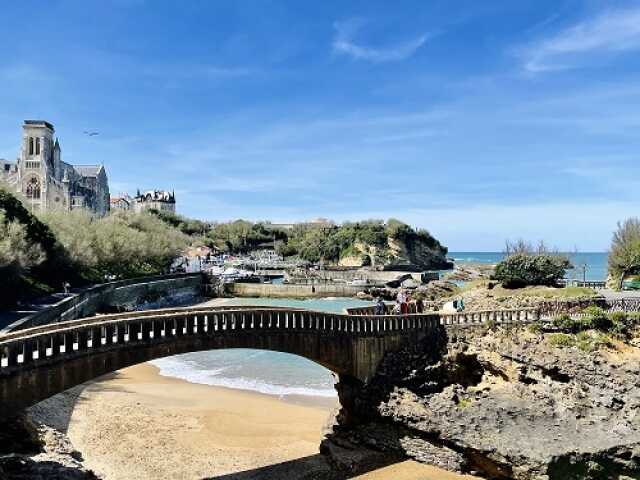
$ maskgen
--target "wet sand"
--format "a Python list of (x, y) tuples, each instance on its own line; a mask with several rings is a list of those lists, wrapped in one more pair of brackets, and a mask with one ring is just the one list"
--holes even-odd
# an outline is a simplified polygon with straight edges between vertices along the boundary
[[(292, 480), (314, 469), (320, 471), (327, 466), (318, 454), (319, 443), (337, 405), (337, 400), (299, 397), (284, 401), (276, 397), (252, 392), (189, 383), (183, 380), (160, 376), (156, 366), (143, 364), (113, 374), (88, 385), (79, 396), (70, 419), (67, 433), (75, 448), (83, 454), (85, 465), (106, 480), (137, 479), (141, 480), (225, 478), (230, 479), (281, 479), (283, 475)], [(412, 462), (404, 462), (358, 477), (369, 480), (385, 479), (404, 480), (450, 480), (467, 478)], [(283, 468), (272, 468), (276, 464), (281, 464)]]

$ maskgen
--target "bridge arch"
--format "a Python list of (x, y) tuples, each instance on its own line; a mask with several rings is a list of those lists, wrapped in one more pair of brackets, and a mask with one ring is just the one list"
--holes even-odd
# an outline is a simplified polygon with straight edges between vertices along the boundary
[(394, 316), (347, 315), (288, 308), (242, 307), (196, 307), (100, 316), (55, 324), (14, 332), (0, 338), (0, 417), (10, 416), (29, 406), (72, 387), (111, 372), (151, 360), (183, 353), (230, 348), (248, 348), (292, 353), (309, 359), (338, 374), (340, 378), (365, 382), (371, 378), (386, 352), (399, 348), (403, 343), (417, 341), (439, 328), (440, 320), (437, 314)]

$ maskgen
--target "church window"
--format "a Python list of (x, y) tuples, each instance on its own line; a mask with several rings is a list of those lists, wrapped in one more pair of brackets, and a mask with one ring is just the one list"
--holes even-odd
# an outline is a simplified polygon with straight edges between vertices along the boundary
[(36, 138), (35, 141), (35, 154), (38, 155), (40, 154), (40, 138)]
[(41, 191), (40, 187), (40, 183), (38, 179), (34, 177), (29, 180), (26, 187), (26, 197), (30, 199), (40, 199)]
[(29, 137), (28, 144), (29, 144), (29, 148), (28, 149), (29, 155), (33, 155), (34, 153), (34, 139), (31, 137)]

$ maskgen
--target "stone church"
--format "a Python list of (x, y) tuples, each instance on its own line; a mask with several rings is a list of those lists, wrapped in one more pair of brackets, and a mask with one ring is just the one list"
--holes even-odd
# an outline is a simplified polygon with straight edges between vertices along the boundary
[(110, 199), (107, 175), (103, 165), (71, 165), (61, 160), (61, 148), (57, 138), (54, 140), (54, 128), (51, 123), (40, 120), (25, 120), (23, 125), (21, 153), (15, 163), (0, 159), (0, 179), (25, 197), (29, 206), (34, 210), (62, 210), (85, 209), (98, 215), (106, 215), (109, 210)]

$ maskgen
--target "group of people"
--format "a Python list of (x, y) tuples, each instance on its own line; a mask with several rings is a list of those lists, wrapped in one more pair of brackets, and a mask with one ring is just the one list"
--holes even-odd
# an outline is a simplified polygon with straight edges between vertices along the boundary
[[(425, 305), (422, 299), (418, 298), (414, 300), (411, 297), (410, 293), (403, 290), (400, 290), (397, 295), (395, 304), (394, 304), (389, 313), (393, 315), (403, 315), (411, 313), (423, 313)], [(387, 314), (388, 306), (381, 297), (377, 301), (374, 307), (374, 315), (383, 315)]]

